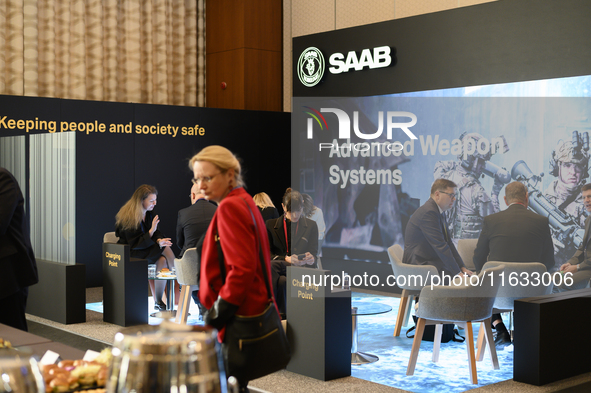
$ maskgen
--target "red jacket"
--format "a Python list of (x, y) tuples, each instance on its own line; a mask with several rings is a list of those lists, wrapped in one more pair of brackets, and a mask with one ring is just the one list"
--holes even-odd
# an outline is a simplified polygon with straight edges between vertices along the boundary
[[(204, 241), (201, 262), (201, 274), (199, 292), (200, 301), (207, 309), (211, 308), (219, 295), (226, 301), (239, 307), (237, 314), (249, 316), (259, 314), (266, 308), (269, 298), (264, 281), (259, 254), (259, 238), (263, 251), (272, 296), (270, 261), (270, 249), (265, 224), (259, 211), (251, 196), (241, 186), (231, 191), (221, 202), (210, 224)], [(217, 247), (214, 237), (216, 227), (219, 235), (225, 263), (226, 273), (226, 281), (223, 286), (219, 267)], [(255, 229), (252, 214), (256, 220), (258, 232), (258, 240), (255, 234)], [(221, 343), (224, 336), (223, 328), (218, 337)], [(250, 205), (250, 211), (246, 204)]]

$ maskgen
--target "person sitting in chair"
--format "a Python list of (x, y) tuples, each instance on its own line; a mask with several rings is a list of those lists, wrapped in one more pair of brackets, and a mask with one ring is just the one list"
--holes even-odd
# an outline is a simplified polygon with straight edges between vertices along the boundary
[[(526, 186), (517, 180), (506, 186), (504, 200), (508, 207), (503, 211), (484, 217), (483, 228), (478, 240), (473, 259), (476, 268), (479, 272), (487, 260), (506, 262), (542, 262), (549, 271), (554, 265), (554, 252), (548, 218), (528, 210), (528, 191)], [(503, 322), (500, 314), (492, 314), (492, 323), (497, 332), (497, 336), (495, 340), (496, 345), (501, 347), (511, 343), (510, 335)]]
[[(170, 247), (172, 243), (170, 238), (166, 238), (157, 228), (160, 220), (158, 215), (152, 216), (152, 212), (157, 202), (157, 191), (155, 187), (144, 184), (137, 188), (131, 198), (121, 208), (116, 216), (116, 234), (119, 238), (118, 243), (128, 244), (130, 249), (130, 256), (135, 258), (146, 259), (149, 263), (156, 264), (157, 272), (166, 266), (170, 269), (174, 264), (174, 254)], [(162, 311), (166, 310), (166, 305), (162, 300), (166, 282), (162, 280), (150, 280), (156, 310)]]
[[(197, 184), (193, 184), (190, 196), (191, 202), (191, 206), (180, 210), (178, 213), (176, 232), (177, 236), (177, 245), (181, 250), (179, 257), (181, 259), (187, 249), (196, 247), (201, 237), (206, 233), (210, 223), (217, 209), (217, 205), (213, 202), (206, 199), (204, 194), (201, 193)], [(192, 297), (195, 303), (199, 307), (201, 316), (204, 314), (205, 310), (199, 301), (198, 290), (192, 291)]]

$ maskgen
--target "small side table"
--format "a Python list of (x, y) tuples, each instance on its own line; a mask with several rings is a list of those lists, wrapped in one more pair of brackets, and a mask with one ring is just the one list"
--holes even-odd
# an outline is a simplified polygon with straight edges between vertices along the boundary
[(358, 365), (376, 362), (379, 358), (375, 355), (358, 351), (358, 336), (357, 317), (359, 316), (380, 314), (390, 312), (393, 308), (390, 306), (382, 303), (368, 302), (355, 302), (352, 307), (352, 336), (351, 359), (351, 365)]
[(167, 275), (161, 276), (157, 275), (157, 276), (147, 278), (150, 280), (162, 280), (166, 281), (166, 287), (165, 289), (167, 298), (166, 311), (160, 311), (150, 314), (151, 317), (166, 319), (170, 319), (176, 317), (176, 310), (174, 310), (174, 283), (176, 280), (176, 275)]

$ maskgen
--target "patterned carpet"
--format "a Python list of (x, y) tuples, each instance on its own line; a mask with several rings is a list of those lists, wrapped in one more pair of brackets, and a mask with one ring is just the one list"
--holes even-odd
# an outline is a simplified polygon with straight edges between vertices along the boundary
[[(433, 344), (429, 342), (422, 342), (414, 376), (405, 376), (413, 339), (406, 338), (407, 328), (403, 328), (400, 337), (393, 337), (394, 326), (399, 302), (399, 298), (353, 292), (352, 297), (353, 306), (358, 301), (383, 303), (391, 306), (393, 310), (388, 313), (358, 317), (358, 350), (378, 356), (379, 360), (374, 363), (356, 366), (352, 366), (352, 376), (357, 378), (392, 387), (418, 393), (462, 392), (513, 378), (513, 357), (512, 346), (498, 352), (500, 369), (494, 371), (487, 351), (484, 361), (477, 363), (478, 385), (470, 384), (465, 343), (448, 342), (441, 344), (439, 363), (432, 363), (431, 358)], [(190, 315), (187, 324), (201, 324), (197, 306), (191, 300)], [(87, 303), (87, 309), (102, 313), (102, 303)], [(150, 317), (149, 324), (153, 325), (161, 323), (162, 319)], [(153, 313), (153, 301), (149, 298), (149, 310)], [(475, 326), (474, 337), (478, 335), (478, 326)]]
[[(487, 351), (483, 362), (477, 362), (478, 385), (470, 384), (466, 344), (454, 342), (442, 343), (438, 363), (433, 363), (431, 359), (433, 343), (422, 341), (414, 376), (405, 376), (413, 340), (406, 337), (406, 332), (412, 325), (407, 328), (403, 328), (400, 337), (392, 337), (399, 303), (399, 298), (377, 296), (358, 293), (353, 293), (352, 302), (354, 306), (356, 301), (385, 303), (393, 307), (390, 313), (358, 317), (358, 350), (379, 356), (379, 360), (374, 363), (357, 366), (352, 366), (352, 376), (377, 383), (413, 392), (421, 393), (460, 392), (513, 378), (513, 358), (512, 345), (498, 352), (500, 370), (494, 370)], [(478, 330), (476, 326), (473, 334), (477, 338)], [(462, 329), (459, 334), (464, 335)]]

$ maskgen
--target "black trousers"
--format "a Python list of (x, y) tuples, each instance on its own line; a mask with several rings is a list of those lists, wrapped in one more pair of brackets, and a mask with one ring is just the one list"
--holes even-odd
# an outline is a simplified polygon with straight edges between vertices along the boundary
[(286, 314), (286, 265), (284, 261), (278, 260), (271, 260), (271, 268), (273, 289), (275, 297), (276, 303), (281, 314)]
[(28, 331), (27, 323), (25, 315), (26, 305), (28, 294), (28, 287), (24, 287), (18, 291), (0, 300), (0, 323), (22, 330)]
[(200, 302), (199, 297), (199, 292), (198, 290), (194, 290), (191, 295), (195, 303), (198, 307), (200, 311), (200, 314), (202, 317), (207, 310)]

